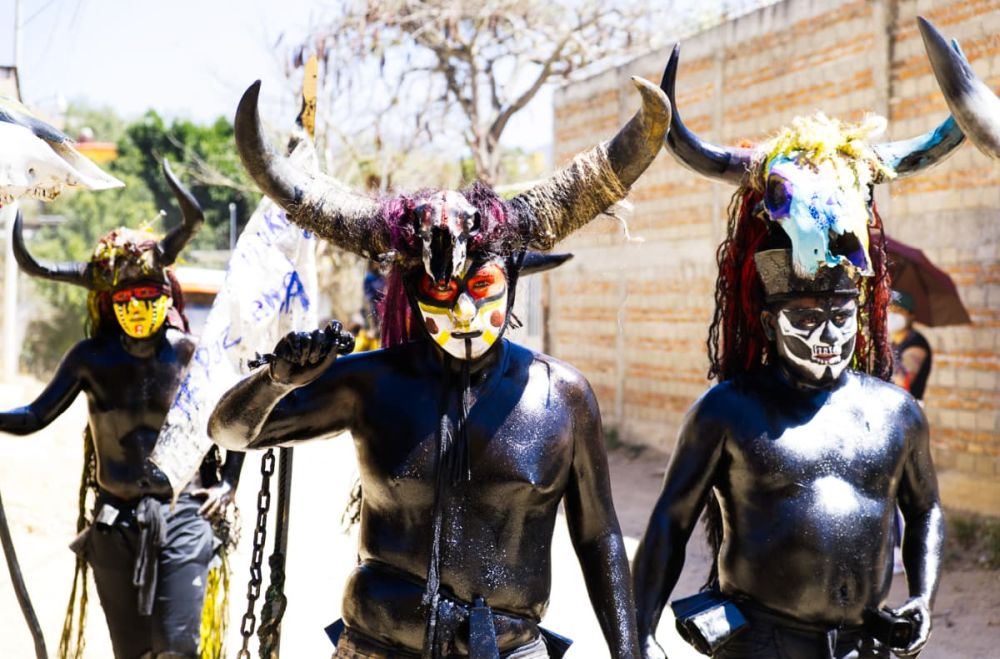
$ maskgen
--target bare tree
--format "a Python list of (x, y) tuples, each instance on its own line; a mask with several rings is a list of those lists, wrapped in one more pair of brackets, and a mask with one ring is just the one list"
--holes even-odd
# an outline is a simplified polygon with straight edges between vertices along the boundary
[(366, 149), (379, 155), (368, 157), (354, 146), (354, 162), (369, 162), (377, 172), (368, 183), (390, 188), (383, 177), (399, 166), (401, 158), (430, 143), (461, 145), (472, 161), (475, 177), (491, 184), (499, 183), (501, 172), (500, 138), (516, 113), (524, 108), (546, 84), (562, 82), (589, 65), (649, 48), (651, 37), (663, 25), (657, 18), (662, 10), (649, 8), (647, 3), (606, 0), (390, 0), (385, 2), (346, 0), (326, 6), (327, 15), (315, 24), (296, 52), (300, 60), (303, 52), (318, 52), (324, 61), (328, 138), (338, 136), (345, 146), (358, 144), (357, 136), (365, 136)]

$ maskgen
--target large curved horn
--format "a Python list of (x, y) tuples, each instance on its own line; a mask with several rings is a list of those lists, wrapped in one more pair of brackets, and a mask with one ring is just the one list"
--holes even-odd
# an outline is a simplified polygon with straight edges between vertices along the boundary
[(664, 93), (653, 84), (639, 77), (631, 77), (642, 99), (642, 106), (611, 140), (577, 156), (572, 163), (542, 182), (507, 202), (516, 216), (527, 225), (524, 232), (529, 244), (543, 250), (549, 249), (559, 240), (591, 220), (627, 195), (629, 188), (653, 161), (662, 147), (663, 137), (670, 124), (670, 106)]
[(163, 173), (181, 209), (182, 217), (181, 224), (170, 231), (158, 244), (159, 264), (163, 267), (173, 264), (181, 251), (200, 229), (204, 221), (204, 214), (199, 204), (189, 190), (182, 185), (173, 172), (167, 159), (164, 157), (162, 164)]
[(50, 280), (73, 284), (89, 289), (91, 288), (91, 279), (88, 272), (89, 264), (77, 262), (51, 262), (37, 260), (29, 253), (23, 239), (23, 214), (18, 210), (13, 228), (12, 250), (16, 261), (22, 270), (32, 276)]
[(673, 49), (661, 82), (661, 87), (667, 95), (673, 109), (670, 129), (666, 136), (666, 147), (682, 165), (695, 172), (711, 179), (739, 185), (750, 164), (752, 151), (746, 148), (720, 147), (702, 140), (684, 126), (677, 108), (675, 93), (675, 84), (679, 60), (680, 44), (676, 44)]
[(247, 89), (240, 101), (234, 123), (236, 143), (244, 167), (263, 192), (286, 211), (292, 221), (347, 250), (372, 258), (390, 250), (388, 234), (380, 227), (374, 227), (370, 220), (379, 214), (380, 206), (374, 199), (354, 193), (335, 179), (298, 168), (287, 158), (278, 154), (264, 138), (258, 111), (259, 79)]
[(932, 68), (950, 109), (961, 129), (984, 154), (995, 159), (1000, 159), (1000, 99), (975, 74), (956, 41), (952, 41), (950, 45), (940, 32), (926, 19), (918, 16), (917, 21)]

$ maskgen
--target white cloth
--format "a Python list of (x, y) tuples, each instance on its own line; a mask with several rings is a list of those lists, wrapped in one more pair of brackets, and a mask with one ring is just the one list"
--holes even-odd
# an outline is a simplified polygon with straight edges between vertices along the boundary
[[(231, 256), (222, 288), (215, 298), (197, 348), (188, 366), (150, 459), (169, 477), (176, 497), (195, 474), (212, 443), (207, 434), (208, 418), (222, 395), (249, 372), (247, 364), (258, 353), (269, 353), (281, 337), (292, 331), (316, 329), (317, 322), (316, 238), (288, 221), (283, 210), (268, 198), (264, 198), (246, 225)], [(301, 167), (316, 167), (313, 144), (304, 138), (290, 158)]]

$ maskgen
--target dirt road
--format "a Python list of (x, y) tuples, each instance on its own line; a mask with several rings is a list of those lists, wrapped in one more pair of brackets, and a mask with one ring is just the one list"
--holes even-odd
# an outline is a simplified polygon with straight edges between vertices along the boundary
[[(66, 546), (73, 536), (81, 461), (82, 430), (86, 411), (81, 398), (54, 425), (31, 437), (0, 436), (0, 486), (27, 584), (46, 635), (50, 656), (55, 656), (73, 569), (73, 558)], [(332, 649), (322, 629), (339, 616), (342, 584), (355, 562), (355, 537), (342, 533), (340, 519), (355, 473), (353, 447), (348, 436), (296, 448), (287, 576), (288, 609), (283, 627), (282, 654), (288, 658), (329, 657)], [(935, 611), (935, 633), (922, 659), (984, 658), (1000, 656), (1000, 573), (983, 571), (945, 573)], [(575, 640), (568, 659), (599, 659), (607, 655), (565, 527), (560, 518), (553, 547), (553, 597), (544, 625)], [(634, 459), (621, 450), (611, 455), (615, 502), (631, 554), (658, 493), (666, 456), (649, 450)], [(230, 635), (227, 656), (235, 656), (239, 644), (238, 627), (245, 605), (250, 533), (254, 521), (259, 475), (259, 454), (248, 457), (238, 497), (243, 514), (243, 541), (234, 559)], [(0, 657), (32, 658), (32, 643), (23, 622), (5, 569), (0, 577), (0, 607), (4, 644)], [(708, 553), (702, 537), (691, 540), (685, 569), (675, 594), (694, 593), (708, 571)], [(112, 656), (99, 601), (93, 589), (87, 636), (87, 657), (102, 659)], [(6, 409), (28, 402), (39, 390), (39, 383), (27, 379), (0, 385), (1, 405)], [(659, 633), (672, 659), (693, 659), (699, 656), (676, 637), (670, 620), (664, 620)], [(898, 577), (893, 590), (893, 602), (902, 602), (906, 587)]]

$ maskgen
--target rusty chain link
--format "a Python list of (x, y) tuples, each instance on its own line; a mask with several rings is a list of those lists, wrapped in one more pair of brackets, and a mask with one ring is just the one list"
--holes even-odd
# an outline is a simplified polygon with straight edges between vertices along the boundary
[(268, 449), (261, 459), (261, 472), (262, 480), (257, 502), (257, 519), (253, 537), (253, 545), (250, 566), (250, 576), (247, 593), (247, 610), (241, 621), (240, 632), (243, 639), (241, 649), (237, 655), (238, 659), (250, 659), (248, 645), (257, 625), (257, 619), (254, 611), (256, 602), (259, 597), (262, 580), (262, 566), (267, 530), (267, 517), (271, 499), (269, 487), (271, 477), (274, 473), (275, 467), (274, 449)]

